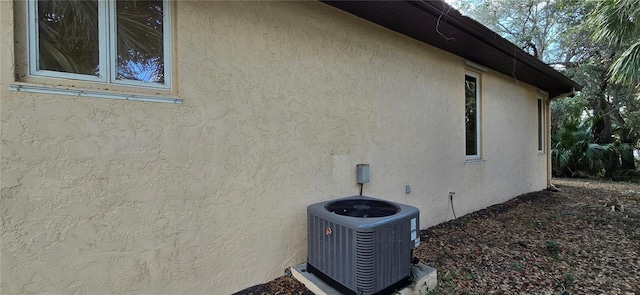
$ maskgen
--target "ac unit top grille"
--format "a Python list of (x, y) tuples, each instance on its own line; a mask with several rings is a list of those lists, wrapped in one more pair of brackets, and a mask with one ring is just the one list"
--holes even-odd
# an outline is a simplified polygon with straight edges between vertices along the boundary
[(400, 203), (390, 202), (366, 196), (352, 196), (331, 201), (312, 204), (307, 207), (308, 214), (332, 221), (338, 224), (362, 231), (373, 231), (388, 226), (389, 220), (403, 220), (418, 214), (418, 208)]
[(390, 216), (396, 214), (399, 210), (399, 208), (391, 203), (383, 201), (375, 200), (351, 199), (349, 200), (339, 200), (328, 203), (325, 207), (327, 210), (333, 213), (346, 216), (368, 218)]

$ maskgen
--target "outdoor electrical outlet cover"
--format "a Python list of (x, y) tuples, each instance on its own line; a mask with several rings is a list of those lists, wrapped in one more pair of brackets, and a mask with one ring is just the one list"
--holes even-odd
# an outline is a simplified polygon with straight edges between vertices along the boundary
[(411, 192), (411, 188), (408, 184), (406, 187), (406, 194), (409, 194)]
[(369, 179), (370, 175), (369, 170), (370, 172), (369, 165), (370, 164), (359, 164), (358, 163), (356, 172), (357, 176), (357, 183), (361, 184), (368, 183), (369, 183)]

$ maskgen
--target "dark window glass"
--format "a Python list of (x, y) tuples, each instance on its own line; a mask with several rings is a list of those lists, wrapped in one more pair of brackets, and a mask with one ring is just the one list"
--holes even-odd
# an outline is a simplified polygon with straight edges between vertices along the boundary
[(478, 132), (477, 115), (478, 117), (477, 108), (477, 78), (470, 76), (465, 76), (465, 129), (466, 151), (466, 156), (471, 156), (478, 155)]
[(134, 80), (146, 82), (164, 83), (164, 53), (163, 30), (163, 1), (143, 1), (123, 0), (116, 2), (117, 20), (117, 45), (116, 68), (116, 78), (123, 80)]
[(39, 54), (38, 69), (46, 70), (99, 76), (98, 5), (97, 1), (51, 0), (46, 1), (40, 0), (38, 4), (38, 32)]
[(541, 151), (543, 150), (543, 138), (544, 134), (543, 129), (543, 110), (542, 99), (538, 99), (538, 150)]

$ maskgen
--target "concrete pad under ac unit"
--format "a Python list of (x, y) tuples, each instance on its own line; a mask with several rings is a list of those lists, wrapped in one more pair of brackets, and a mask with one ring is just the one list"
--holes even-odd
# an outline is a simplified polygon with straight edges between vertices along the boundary
[[(434, 290), (437, 285), (437, 270), (424, 264), (421, 263), (411, 266), (411, 271), (415, 282), (393, 294), (408, 295), (417, 295), (424, 294), (430, 290)], [(343, 295), (341, 293), (311, 273), (306, 271), (306, 263), (301, 263), (291, 268), (291, 272), (294, 278), (295, 278), (306, 286), (312, 292), (317, 295)]]

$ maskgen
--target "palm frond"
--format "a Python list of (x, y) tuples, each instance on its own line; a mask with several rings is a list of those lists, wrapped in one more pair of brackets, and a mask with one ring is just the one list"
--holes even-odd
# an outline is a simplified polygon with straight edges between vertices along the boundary
[(610, 70), (611, 77), (612, 81), (617, 82), (623, 84), (629, 84), (639, 86), (640, 82), (640, 40), (624, 51), (621, 55), (613, 64)]
[(619, 43), (624, 40), (635, 39), (639, 35), (640, 29), (637, 22), (640, 18), (640, 0), (602, 0), (598, 5), (592, 14), (589, 22), (594, 28), (594, 38), (598, 41), (606, 41), (612, 43)]
[(613, 82), (638, 86), (640, 83), (640, 75), (638, 70), (640, 66), (640, 0), (604, 0), (599, 3), (594, 11), (590, 15), (589, 25), (595, 26), (593, 36), (596, 41), (607, 42), (612, 45), (621, 46), (625, 47), (632, 43), (615, 61), (610, 70), (611, 79)]

